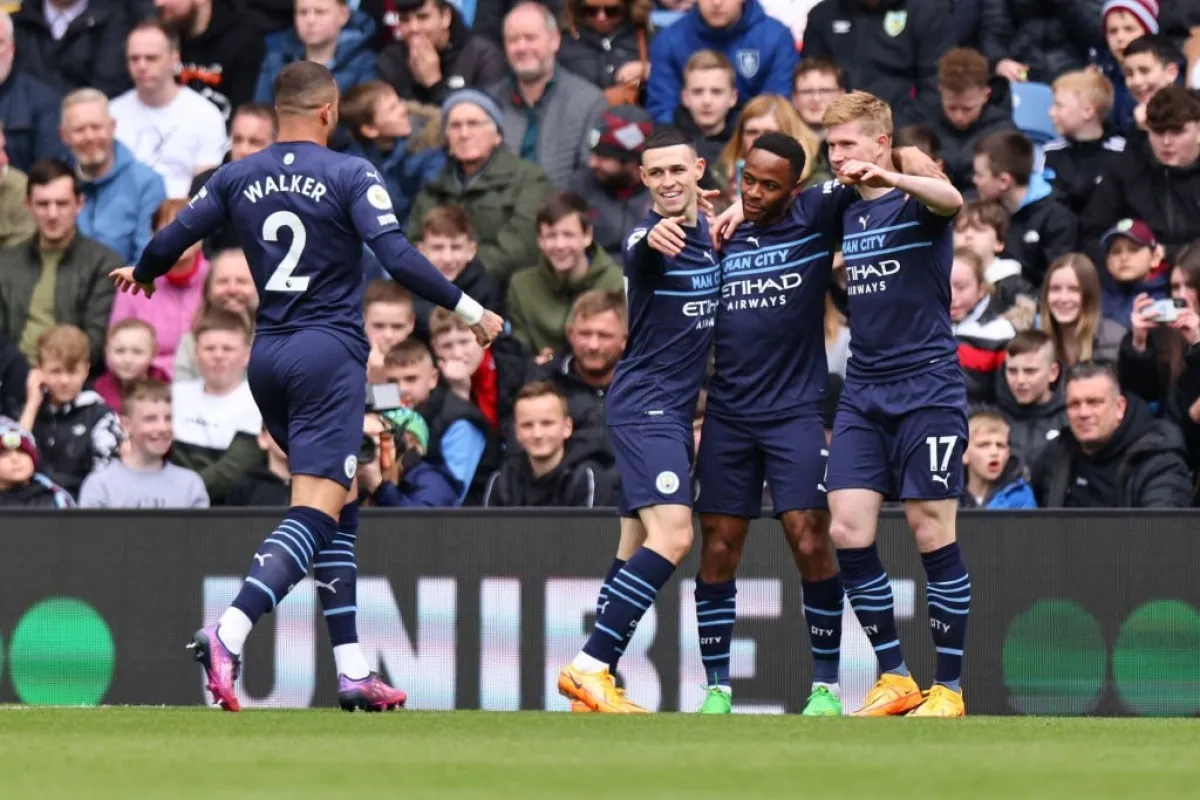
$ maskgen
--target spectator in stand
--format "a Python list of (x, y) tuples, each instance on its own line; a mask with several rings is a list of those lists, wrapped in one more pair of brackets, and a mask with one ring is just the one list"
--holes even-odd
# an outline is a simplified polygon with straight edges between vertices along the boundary
[(227, 124), (231, 122), (235, 110), (252, 100), (256, 86), (256, 79), (265, 55), (264, 36), (255, 23), (248, 21), (240, 0), (153, 0), (162, 20), (180, 39), (181, 70), (178, 75), (179, 82), (209, 100), (221, 113)]
[(291, 502), (291, 476), (287, 454), (282, 451), (264, 426), (259, 434), (257, 441), (258, 446), (265, 455), (265, 461), (259, 461), (229, 493), (226, 498), (226, 506), (251, 507), (270, 507), (289, 506)]
[(1172, 86), (1158, 92), (1147, 106), (1148, 147), (1130, 147), (1096, 187), (1080, 220), (1085, 240), (1093, 241), (1123, 218), (1141, 219), (1148, 223), (1157, 240), (1165, 246), (1167, 260), (1173, 260), (1179, 248), (1200, 237), (1200, 169), (1200, 100), (1184, 87)]
[(1008, 440), (1012, 453), (1031, 469), (1038, 463), (1047, 443), (1057, 438), (1066, 424), (1064, 383), (1060, 381), (1061, 367), (1055, 356), (1055, 343), (1049, 334), (1041, 330), (1019, 331), (1007, 346), (1003, 380), (997, 381), (997, 407), (1003, 413), (1010, 427)]
[(1011, 453), (1009, 440), (1010, 428), (1003, 416), (991, 410), (981, 410), (973, 412), (969, 419), (969, 440), (964, 452), (964, 485), (959, 505), (964, 508), (1001, 510), (1032, 509), (1037, 507), (1035, 498), (1018, 457)]
[(517, 397), (515, 407), (516, 436), (521, 449), (507, 458), (499, 470), (490, 476), (482, 505), (489, 507), (563, 507), (586, 508), (615, 505), (615, 489), (610, 478), (591, 458), (593, 454), (578, 446), (568, 446), (573, 430), (566, 397), (550, 382), (536, 382), (523, 387)]
[(114, 324), (109, 330), (105, 346), (105, 359), (107, 371), (94, 382), (94, 390), (112, 410), (119, 414), (124, 413), (123, 401), (126, 390), (136, 382), (147, 380), (170, 384), (170, 376), (154, 363), (157, 342), (154, 328), (139, 319), (125, 319)]
[(581, 294), (594, 289), (620, 291), (624, 288), (624, 270), (602, 249), (595, 245), (586, 201), (572, 193), (559, 193), (547, 200), (537, 212), (538, 244), (541, 256), (537, 265), (515, 273), (509, 286), (507, 307), (513, 335), (533, 352), (540, 363), (551, 360), (564, 343), (564, 326), (575, 301)]
[(28, 363), (17, 346), (0, 330), (0, 416), (18, 419), (25, 403), (25, 392), (29, 369)]
[(892, 105), (896, 127), (938, 118), (937, 65), (940, 58), (957, 43), (953, 16), (943, 0), (821, 0), (810, 12), (805, 30), (804, 47), (806, 57), (818, 57), (837, 64), (846, 72), (846, 89), (868, 91)]
[[(474, 21), (470, 23), (475, 31), (495, 42), (503, 44), (503, 22), (507, 15), (515, 6), (520, 4), (521, 0), (490, 0), (480, 3), (476, 0), (476, 12)], [(561, 13), (565, 0), (544, 0), (543, 4), (557, 17)], [(690, 4), (693, 0), (680, 0)], [(472, 0), (465, 0), (468, 4)]]
[(381, 384), (387, 381), (384, 358), (393, 347), (411, 336), (415, 327), (414, 303), (412, 294), (398, 282), (390, 279), (380, 279), (369, 282), (364, 293), (364, 328), (370, 348), (367, 365), (368, 384)]
[[(478, 259), (478, 241), (468, 213), (460, 205), (450, 204), (433, 208), (425, 215), (417, 248), (445, 277), (486, 308), (494, 311), (502, 316), (507, 316), (504, 293)], [(414, 298), (418, 327), (427, 337), (429, 318), (435, 306), (422, 298)]]
[(166, 198), (165, 182), (155, 170), (136, 159), (130, 149), (115, 139), (115, 122), (110, 114), (108, 99), (96, 89), (86, 88), (72, 91), (63, 99), (61, 136), (74, 162), (85, 201), (77, 222), (80, 232), (115, 251), (126, 264), (136, 264), (152, 234), (152, 217)]
[(673, 122), (675, 126), (692, 136), (699, 156), (709, 164), (716, 164), (722, 151), (731, 138), (736, 122), (735, 108), (738, 102), (735, 73), (728, 59), (716, 51), (702, 50), (695, 53), (688, 59), (683, 72), (683, 86), (680, 105), (676, 108)]
[(21, 70), (33, 75), (63, 94), (79, 88), (95, 88), (110, 98), (128, 89), (130, 82), (121, 53), (129, 26), (127, 10), (116, 0), (23, 0), (12, 18), (15, 33), (18, 64)]
[(563, 4), (563, 29), (566, 34), (559, 55), (560, 65), (603, 90), (619, 85), (640, 88), (649, 76), (648, 51), (653, 35), (650, 20), (652, 2), (648, 0), (566, 0)]
[(1053, 173), (1051, 180), (1055, 189), (1062, 195), (1067, 206), (1076, 214), (1082, 213), (1090, 197), (1105, 174), (1111, 171), (1126, 149), (1126, 137), (1106, 131), (1105, 124), (1113, 99), (1112, 86), (1104, 76), (1090, 69), (1060, 75), (1053, 84), (1054, 101), (1049, 114), (1060, 137), (1046, 144), (1043, 149), (1046, 170)]
[(554, 191), (541, 166), (518, 158), (504, 148), (501, 111), (489, 96), (474, 90), (463, 90), (451, 95), (442, 108), (443, 129), (446, 133), (450, 159), (442, 173), (426, 185), (415, 200), (408, 224), (409, 240), (419, 240), (425, 214), (434, 206), (456, 203), (465, 208), (479, 237), (479, 258), (492, 276), (504, 286), (514, 271), (533, 264), (537, 257), (535, 215), (542, 201)]
[(174, 381), (198, 379), (200, 375), (197, 365), (195, 339), (191, 329), (196, 321), (214, 309), (222, 309), (239, 314), (248, 320), (253, 319), (258, 306), (258, 295), (246, 257), (239, 248), (218, 252), (209, 263), (208, 272), (204, 282), (203, 299), (199, 310), (194, 317), (182, 318), (179, 322), (189, 328), (179, 338), (175, 351), (172, 373)]
[(28, 183), (26, 174), (10, 164), (6, 150), (6, 141), (2, 125), (0, 125), (0, 249), (8, 247), (27, 239), (37, 232), (37, 228), (26, 201)]
[(740, 195), (740, 176), (745, 157), (759, 136), (768, 132), (782, 132), (796, 139), (803, 146), (806, 156), (802, 185), (807, 188), (822, 182), (830, 177), (829, 173), (817, 170), (822, 142), (801, 120), (789, 102), (782, 97), (773, 95), (762, 95), (747, 102), (741, 112), (734, 132), (715, 167), (709, 170), (709, 175), (720, 189), (730, 197)]
[(941, 140), (935, 130), (929, 126), (918, 124), (909, 124), (896, 130), (893, 135), (893, 148), (908, 147), (914, 147), (931, 158), (940, 169), (944, 169), (945, 165), (941, 158)]
[(1103, 315), (1123, 325), (1127, 324), (1133, 315), (1139, 315), (1137, 298), (1147, 297), (1143, 304), (1168, 297), (1171, 266), (1164, 258), (1164, 251), (1147, 225), (1143, 221), (1124, 219), (1104, 234), (1100, 243), (1106, 252), (1105, 268), (1100, 271)]
[(1040, 327), (1049, 334), (1054, 342), (1056, 359), (1069, 368), (1077, 364), (1090, 361), (1115, 363), (1121, 341), (1127, 332), (1123, 325), (1102, 316), (1102, 301), (1100, 280), (1095, 265), (1087, 256), (1080, 253), (1070, 253), (1056, 260), (1048, 269), (1042, 289)]
[(1023, 298), (1027, 303), (1036, 305), (1037, 291), (1022, 275), (1021, 264), (1013, 259), (1001, 258), (1010, 224), (1010, 215), (1000, 202), (975, 200), (967, 203), (954, 220), (954, 248), (966, 248), (975, 254), (983, 264), (985, 282), (992, 287), (990, 307), (1000, 314), (1005, 314)]
[(1049, 83), (1061, 73), (1085, 67), (1090, 50), (1102, 44), (1101, 19), (1102, 0), (984, 0), (981, 24), (981, 49), (995, 68), (997, 75), (1011, 82), (1031, 81)]
[(255, 102), (270, 104), (274, 102), (274, 81), (283, 67), (294, 62), (308, 60), (328, 66), (336, 79), (340, 92), (344, 94), (353, 87), (377, 77), (376, 56), (371, 47), (375, 31), (374, 22), (365, 12), (351, 9), (345, 0), (296, 0), (294, 26), (268, 50), (262, 62), (254, 95)]
[(448, 0), (391, 0), (395, 16), (398, 39), (381, 50), (377, 64), (380, 77), (394, 88), (398, 95), (425, 104), (440, 106), (452, 92), (463, 88), (486, 89), (503, 78), (506, 66), (502, 52), (491, 40), (471, 30), (464, 22), (461, 12)]
[(646, 112), (634, 106), (625, 105), (613, 108), (604, 113), (592, 129), (589, 138), (593, 143), (588, 164), (574, 174), (568, 189), (588, 202), (595, 242), (613, 258), (619, 258), (626, 234), (647, 215), (651, 206), (649, 191), (641, 180), (639, 169), (645, 142), (652, 132), (653, 122)]
[(417, 195), (423, 186), (442, 172), (446, 164), (446, 156), (442, 147), (440, 126), (434, 112), (423, 112), (414, 123), (413, 115), (393, 89), (383, 81), (373, 80), (356, 86), (345, 93), (339, 105), (343, 125), (353, 134), (354, 144), (348, 152), (366, 159), (377, 169), (391, 197), (394, 212), (400, 220), (406, 218)]
[(37, 367), (29, 372), (26, 388), (26, 402), (20, 418), (21, 427), (32, 432), (42, 455), (42, 471), (74, 497), (88, 474), (107, 465), (118, 453), (123, 436), (119, 419), (96, 392), (84, 388), (90, 368), (87, 336), (73, 325), (55, 325), (44, 331), (37, 341)]
[(958, 347), (958, 356), (966, 384), (968, 403), (984, 404), (993, 402), (996, 379), (1003, 367), (1006, 346), (1016, 333), (1012, 324), (991, 307), (991, 288), (986, 281), (982, 262), (973, 251), (961, 247), (954, 252), (950, 283), (951, 289), (950, 315)]
[(1079, 364), (1068, 373), (1066, 384), (1068, 428), (1047, 447), (1032, 480), (1040, 508), (1187, 508), (1192, 504), (1193, 486), (1187, 464), (1186, 444), (1180, 431), (1172, 422), (1154, 419), (1140, 397), (1122, 395), (1114, 369), (1108, 364)]
[(938, 62), (938, 88), (941, 104), (941, 113), (933, 126), (940, 145), (939, 152), (947, 175), (957, 188), (965, 190), (971, 187), (975, 144), (986, 135), (997, 132), (1014, 130), (1008, 99), (1008, 86), (1001, 81), (993, 88), (989, 87), (990, 70), (987, 59), (977, 51), (969, 48), (956, 48), (947, 52)]
[[(110, 323), (115, 324), (128, 319), (142, 320), (152, 326), (157, 335), (156, 349), (151, 351), (154, 365), (167, 377), (161, 379), (169, 383), (173, 374), (176, 355), (181, 341), (189, 331), (203, 300), (204, 290), (209, 264), (201, 251), (201, 243), (196, 243), (184, 251), (173, 268), (157, 282), (153, 299), (146, 298), (143, 294), (118, 293), (113, 302)], [(183, 200), (167, 200), (160, 205), (154, 214), (154, 228), (156, 232), (165, 227), (189, 204)]]
[(1005, 241), (1005, 254), (1021, 263), (1024, 277), (1033, 285), (1040, 285), (1051, 262), (1076, 248), (1079, 236), (1078, 219), (1054, 195), (1043, 173), (1033, 171), (1035, 156), (1033, 143), (1019, 131), (1008, 131), (990, 134), (977, 141), (975, 147), (973, 181), (980, 199), (999, 201), (1011, 217), (1010, 228)]
[(6, 12), (0, 10), (0, 123), (6, 135), (6, 151), (10, 162), (27, 173), (35, 162), (49, 158), (60, 158), (66, 153), (58, 136), (61, 94), (49, 85), (14, 63), (14, 40), (13, 21)]
[(1125, 50), (1133, 41), (1146, 35), (1159, 33), (1158, 14), (1159, 9), (1157, 0), (1106, 0), (1102, 10), (1102, 25), (1106, 47), (1098, 48), (1093, 53), (1091, 61), (1109, 81), (1113, 89), (1113, 103), (1107, 119), (1109, 125), (1115, 132), (1125, 132), (1134, 128), (1134, 109), (1137, 103), (1126, 86), (1122, 66)]
[(461, 485), (445, 465), (432, 463), (424, 459), (429, 437), (428, 426), (420, 415), (410, 409), (400, 408), (366, 416), (365, 432), (375, 440), (377, 455), (375, 459), (359, 466), (358, 478), (361, 492), (365, 492), (374, 505), (381, 507), (407, 507), (446, 508), (460, 506)]
[(224, 158), (227, 140), (225, 121), (220, 111), (201, 95), (189, 88), (179, 86), (174, 79), (179, 67), (179, 43), (174, 34), (158, 20), (147, 20), (137, 24), (128, 37), (126, 49), (127, 63), (135, 86), (112, 101), (109, 111), (116, 123), (116, 138), (133, 152), (138, 160), (152, 167), (163, 177), (168, 198), (187, 198), (193, 178), (201, 171), (219, 165)]
[(527, 349), (511, 336), (500, 336), (487, 350), (481, 347), (470, 328), (458, 317), (446, 309), (435, 309), (430, 321), (430, 345), (443, 380), (455, 395), (478, 406), (492, 430), (507, 437), (512, 428), (512, 404), (520, 387), (524, 384), (531, 366)]
[(505, 50), (511, 76), (492, 86), (489, 91), (500, 107), (504, 141), (509, 150), (524, 160), (539, 163), (555, 188), (564, 189), (572, 174), (589, 160), (590, 144), (587, 135), (594, 122), (608, 106), (603, 94), (597, 87), (557, 65), (557, 55), (561, 40), (556, 19), (544, 5), (524, 1), (514, 8), (505, 19)]
[(45, 475), (37, 471), (41, 459), (33, 436), (10, 419), (0, 417), (0, 507), (49, 508), (61, 509), (74, 507), (75, 503), (69, 494)]
[(203, 482), (196, 472), (168, 463), (165, 458), (173, 443), (171, 390), (168, 384), (153, 379), (136, 381), (128, 386), (125, 393), (122, 420), (128, 443), (119, 457), (89, 475), (83, 482), (79, 496), (79, 506), (87, 508), (207, 508), (210, 501)]
[(83, 201), (76, 176), (65, 163), (50, 160), (35, 164), (28, 175), (27, 202), (38, 229), (37, 235), (25, 242), (0, 252), (0, 326), (31, 362), (37, 357), (37, 342), (42, 333), (55, 324), (75, 325), (84, 330), (90, 343), (92, 366), (102, 364), (103, 344), (115, 291), (108, 274), (125, 263), (112, 250), (80, 234), (76, 222)]
[(1146, 129), (1146, 114), (1148, 103), (1160, 90), (1180, 84), (1183, 55), (1168, 37), (1156, 35), (1148, 35), (1136, 39), (1127, 46), (1122, 61), (1122, 72), (1125, 83), (1134, 101), (1132, 116), (1133, 125), (1125, 129), (1126, 133)]
[(649, 55), (653, 66), (647, 87), (646, 108), (657, 122), (670, 122), (680, 99), (686, 61), (697, 51), (705, 49), (719, 51), (733, 64), (737, 74), (737, 96), (746, 100), (765, 94), (790, 97), (793, 87), (792, 78), (797, 62), (796, 43), (787, 27), (777, 20), (767, 16), (758, 0), (698, 0), (697, 5), (682, 18), (656, 36)]
[[(803, 122), (823, 141), (825, 137), (823, 118), (826, 110), (831, 102), (846, 92), (845, 76), (841, 67), (830, 61), (815, 57), (806, 57), (797, 66), (793, 75), (792, 103)], [(827, 157), (822, 146), (823, 158), (827, 163)]]
[(256, 440), (262, 428), (262, 419), (253, 398), (245, 375), (250, 355), (251, 333), (249, 322), (241, 315), (227, 310), (213, 310), (204, 315), (195, 327), (196, 357), (201, 378), (193, 380), (177, 380), (171, 385), (174, 414), (174, 443), (170, 457), (172, 463), (195, 471), (200, 475), (213, 505), (223, 505), (228, 495), (262, 459)]

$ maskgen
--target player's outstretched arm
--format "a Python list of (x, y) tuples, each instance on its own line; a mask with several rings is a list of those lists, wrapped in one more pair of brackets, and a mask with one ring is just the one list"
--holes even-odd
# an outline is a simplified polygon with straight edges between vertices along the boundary
[(963, 198), (957, 189), (947, 181), (936, 178), (909, 175), (893, 172), (875, 164), (859, 161), (849, 161), (843, 165), (839, 173), (839, 178), (844, 181), (864, 186), (880, 188), (895, 188), (912, 196), (936, 214), (940, 216), (952, 216), (963, 206)]

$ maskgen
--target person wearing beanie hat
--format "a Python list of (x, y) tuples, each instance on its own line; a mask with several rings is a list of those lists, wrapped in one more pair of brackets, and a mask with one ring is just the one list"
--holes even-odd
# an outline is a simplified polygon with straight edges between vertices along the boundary
[(424, 457), (429, 441), (429, 424), (416, 410), (405, 407), (383, 411), (379, 414), (385, 429), (391, 432), (392, 442), (384, 446), (393, 451), (386, 454), (387, 460), (394, 464), (395, 475), (383, 475), (380, 467), (381, 457), (360, 467), (359, 477), (362, 487), (375, 505), (382, 507), (424, 507), (437, 508), (458, 506), (461, 485), (444, 465), (425, 461)]
[(1158, 34), (1160, 30), (1158, 20), (1159, 7), (1157, 0), (1108, 0), (1101, 9), (1101, 26), (1106, 48), (1093, 48), (1091, 61), (1112, 84), (1114, 94), (1112, 107), (1108, 118), (1111, 126), (1118, 131), (1126, 131), (1132, 127), (1134, 109), (1138, 104), (1126, 86), (1122, 66), (1126, 48), (1134, 41), (1144, 36)]
[(37, 471), (40, 456), (33, 436), (11, 419), (0, 416), (0, 506), (18, 507), (61, 508), (73, 507), (74, 503), (69, 494)]
[(476, 106), (488, 116), (502, 136), (504, 132), (502, 113), (494, 100), (482, 91), (474, 89), (462, 89), (451, 94), (444, 100), (441, 107), (442, 121), (444, 128), (448, 126), (450, 113), (461, 104), (471, 104)]

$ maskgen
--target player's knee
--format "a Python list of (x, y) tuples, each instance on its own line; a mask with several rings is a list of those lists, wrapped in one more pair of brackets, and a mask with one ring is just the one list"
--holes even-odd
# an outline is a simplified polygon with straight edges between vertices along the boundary
[(955, 527), (957, 500), (947, 500), (910, 502), (905, 504), (905, 515), (920, 552), (931, 552), (955, 541)]
[(832, 519), (829, 530), (829, 535), (834, 547), (841, 549), (869, 546), (873, 532), (868, 526), (862, 524), (852, 516), (847, 516), (836, 516)]
[(652, 513), (642, 515), (647, 531), (646, 546), (654, 550), (675, 564), (680, 563), (690, 550), (693, 543), (693, 529), (691, 509), (683, 506), (660, 506), (653, 509)]

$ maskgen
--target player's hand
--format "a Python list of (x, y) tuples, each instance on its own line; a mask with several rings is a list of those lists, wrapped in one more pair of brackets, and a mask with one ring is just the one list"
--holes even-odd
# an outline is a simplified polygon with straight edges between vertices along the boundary
[(409, 68), (415, 80), (426, 89), (434, 86), (442, 80), (442, 72), (439, 54), (431, 42), (423, 36), (418, 35), (406, 40)]
[(898, 178), (896, 174), (877, 165), (860, 161), (852, 160), (843, 164), (839, 172), (839, 179), (846, 183), (874, 188), (890, 188), (895, 186)]
[(155, 293), (155, 287), (153, 283), (141, 283), (133, 279), (134, 267), (130, 266), (124, 266), (112, 271), (109, 276), (119, 291), (131, 293), (135, 295), (140, 292), (148, 299)]
[(682, 227), (687, 218), (683, 215), (660, 220), (650, 231), (646, 240), (651, 248), (667, 256), (676, 257), (682, 252), (686, 244), (686, 235)]
[(1200, 316), (1192, 308), (1179, 308), (1177, 312), (1177, 317), (1174, 322), (1168, 323), (1169, 327), (1178, 330), (1190, 347), (1195, 346), (1200, 339)]
[(503, 318), (491, 311), (485, 309), (483, 317), (480, 322), (471, 327), (480, 346), (486, 348), (503, 332), (505, 325)]
[(901, 147), (893, 150), (893, 162), (897, 172), (916, 177), (925, 177), (948, 181), (948, 177), (939, 163), (916, 147)]
[(1028, 80), (1029, 67), (1027, 65), (1012, 59), (1004, 58), (999, 61), (996, 66), (996, 74), (1012, 82), (1024, 82)]
[(700, 190), (698, 193), (698, 210), (708, 218), (711, 224), (715, 218), (716, 212), (713, 200), (721, 195), (721, 191), (717, 189), (712, 189), (708, 190)]
[(733, 203), (713, 221), (710, 227), (714, 247), (720, 249), (724, 241), (731, 239), (735, 231), (744, 221), (744, 212), (740, 200)]

